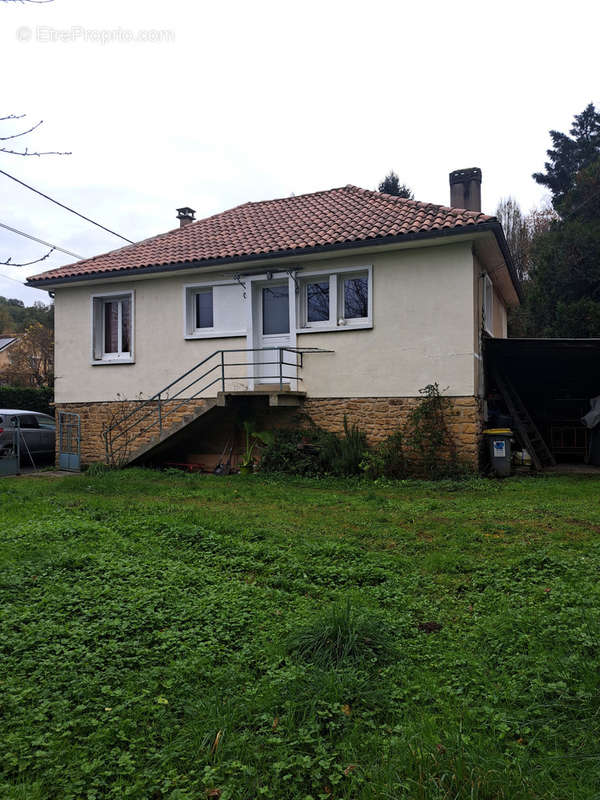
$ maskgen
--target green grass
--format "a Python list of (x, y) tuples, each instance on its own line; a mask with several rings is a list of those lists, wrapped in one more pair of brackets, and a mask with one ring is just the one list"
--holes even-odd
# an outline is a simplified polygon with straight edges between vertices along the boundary
[(0, 481), (0, 797), (10, 800), (109, 800), (294, 799), (341, 798), (359, 800), (408, 798), (490, 800), (494, 798), (599, 798), (600, 790), (600, 481), (585, 477), (401, 484), (385, 487), (349, 481), (171, 475), (134, 470), (102, 476), (9, 478)]

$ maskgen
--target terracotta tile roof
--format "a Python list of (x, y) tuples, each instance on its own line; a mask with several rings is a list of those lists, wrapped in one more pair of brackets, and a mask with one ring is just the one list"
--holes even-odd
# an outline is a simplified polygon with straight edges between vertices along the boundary
[(400, 198), (348, 185), (344, 187), (308, 194), (260, 202), (249, 202), (218, 214), (122, 248), (33, 276), (28, 281), (33, 282), (172, 265), (227, 260), (236, 260), (270, 254), (300, 254), (313, 248), (365, 242), (369, 240), (383, 241), (389, 237), (471, 227), (496, 219), (485, 214)]

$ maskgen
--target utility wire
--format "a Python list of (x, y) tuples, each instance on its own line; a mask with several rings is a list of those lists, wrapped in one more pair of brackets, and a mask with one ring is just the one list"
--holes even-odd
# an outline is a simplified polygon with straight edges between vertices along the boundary
[(22, 236), (53, 249), (74, 257), (80, 260), (85, 257), (43, 240), (0, 222), (0, 227)]
[(2, 174), (19, 184), (68, 211), (102, 229), (115, 236), (131, 244), (136, 243), (100, 224), (86, 216), (63, 204), (8, 173), (3, 170), (0, 170), (0, 174)]
[(21, 281), (5, 274), (4, 273), (0, 273), (0, 277), (12, 281), (21, 285), (25, 285), (24, 281)]

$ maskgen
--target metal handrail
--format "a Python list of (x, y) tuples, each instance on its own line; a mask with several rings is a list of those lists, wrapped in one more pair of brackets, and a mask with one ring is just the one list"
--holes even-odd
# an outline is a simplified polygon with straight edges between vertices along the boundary
[[(207, 390), (220, 383), (222, 392), (226, 390), (226, 382), (234, 380), (245, 380), (248, 376), (226, 375), (226, 369), (233, 367), (253, 367), (278, 366), (277, 376), (253, 374), (252, 379), (265, 379), (273, 377), (278, 381), (281, 392), (284, 380), (303, 380), (300, 375), (284, 375), (284, 368), (302, 369), (304, 354), (315, 353), (330, 353), (334, 351), (319, 348), (267, 347), (259, 348), (246, 348), (224, 349), (215, 351), (133, 409), (119, 420), (104, 431), (106, 461), (120, 453), (134, 441), (153, 428), (158, 427), (158, 436), (161, 437), (165, 424), (165, 418), (172, 414)], [(256, 352), (271, 352), (279, 354), (277, 360), (269, 361), (247, 361), (226, 363), (224, 355), (234, 353), (254, 353)], [(217, 356), (219, 361), (184, 386), (178, 389), (174, 395), (169, 396), (168, 392)], [(149, 418), (153, 418), (146, 427), (138, 430), (132, 440), (126, 440), (115, 450), (115, 443), (143, 422)], [(209, 383), (205, 383), (191, 395), (182, 398), (182, 395), (200, 382), (212, 375), (215, 371), (219, 372)], [(283, 355), (287, 352), (296, 355), (295, 364), (285, 360)], [(182, 400), (174, 407), (164, 406), (165, 402), (170, 404), (179, 398)], [(137, 417), (129, 425), (123, 426), (130, 419)], [(140, 418), (140, 412), (144, 412)]]

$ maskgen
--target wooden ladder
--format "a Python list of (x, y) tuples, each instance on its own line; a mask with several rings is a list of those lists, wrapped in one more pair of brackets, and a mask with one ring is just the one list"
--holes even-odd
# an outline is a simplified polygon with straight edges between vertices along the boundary
[(493, 378), (504, 399), (522, 444), (527, 450), (531, 456), (533, 464), (538, 471), (542, 471), (547, 466), (554, 466), (556, 462), (554, 457), (528, 412), (515, 388), (506, 376), (501, 374), (496, 367), (493, 371)]

